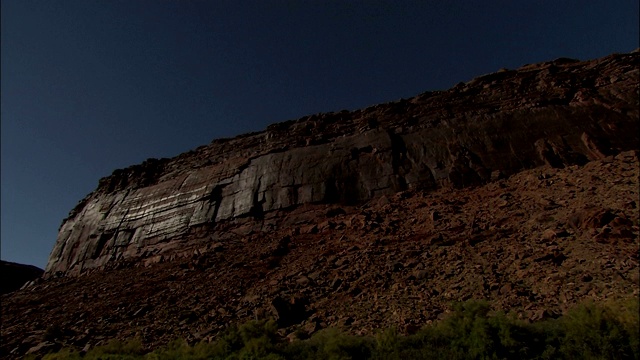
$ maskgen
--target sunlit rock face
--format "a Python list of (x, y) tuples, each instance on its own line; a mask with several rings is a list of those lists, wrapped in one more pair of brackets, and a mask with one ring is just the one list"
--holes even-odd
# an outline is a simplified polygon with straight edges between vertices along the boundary
[[(489, 74), (458, 85), (447, 91), (429, 92), (410, 98), (357, 110), (313, 115), (273, 125), (261, 132), (220, 140), (170, 159), (150, 159), (139, 165), (115, 171), (111, 176), (101, 179), (97, 189), (82, 200), (63, 222), (46, 268), (46, 274), (80, 274), (87, 270), (118, 266), (125, 262), (139, 262), (162, 255), (206, 250), (213, 244), (244, 236), (242, 231), (268, 231), (264, 219), (277, 210), (286, 210), (312, 203), (359, 204), (381, 195), (404, 191), (427, 191), (443, 187), (464, 187), (477, 185), (527, 169), (546, 164), (558, 168), (585, 163), (639, 147), (639, 54), (635, 52), (589, 61), (562, 59)], [(234, 231), (233, 220), (242, 219), (242, 230)]]

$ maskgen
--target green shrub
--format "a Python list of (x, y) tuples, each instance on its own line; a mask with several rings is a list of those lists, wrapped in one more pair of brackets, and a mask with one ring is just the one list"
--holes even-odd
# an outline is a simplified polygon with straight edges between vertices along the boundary
[(587, 303), (579, 306), (571, 311), (560, 320), (563, 335), (560, 340), (559, 352), (566, 358), (599, 359), (638, 359), (638, 305), (624, 304), (607, 304), (598, 306), (593, 303)]
[(422, 347), (432, 349), (424, 352), (424, 358), (477, 359), (493, 359), (522, 358), (527, 356), (531, 350), (524, 344), (531, 338), (530, 330), (522, 323), (517, 320), (502, 313), (490, 314), (490, 308), (487, 302), (481, 301), (468, 301), (453, 305), (453, 312), (443, 320), (423, 329), (418, 335), (422, 340)]
[(365, 359), (371, 357), (371, 350), (374, 342), (367, 338), (354, 336), (346, 334), (335, 328), (328, 328), (320, 331), (313, 336), (309, 341), (310, 345), (317, 351), (315, 358), (320, 359), (334, 360), (353, 359)]
[(45, 355), (42, 359), (45, 360), (69, 360), (82, 359), (82, 358), (78, 352), (74, 350), (68, 349), (62, 349), (62, 350), (56, 353), (50, 354)]
[(295, 341), (289, 344), (283, 344), (281, 352), (283, 358), (287, 359), (298, 360), (315, 359), (319, 360), (323, 359), (332, 360), (355, 359), (366, 359), (371, 358), (372, 350), (375, 345), (373, 339), (349, 335), (344, 333), (337, 329), (333, 328), (328, 328), (320, 331), (313, 335), (310, 339)]
[(126, 342), (114, 340), (103, 346), (99, 346), (92, 349), (85, 355), (85, 359), (97, 360), (126, 359), (140, 359), (146, 353), (142, 346), (140, 339), (133, 339)]
[(393, 360), (401, 358), (401, 338), (396, 328), (390, 328), (376, 334), (375, 339), (375, 347), (374, 358), (379, 359), (386, 359)]
[(179, 339), (171, 342), (164, 347), (146, 355), (145, 360), (162, 360), (185, 359), (197, 359), (194, 353), (194, 349), (189, 346), (185, 340)]
[(107, 345), (96, 347), (82, 357), (76, 350), (64, 349), (57, 353), (44, 356), (48, 360), (71, 359), (144, 359), (148, 360), (191, 359), (251, 360), (256, 359), (276, 360), (287, 359), (295, 360), (400, 359), (558, 359), (638, 359), (640, 354), (639, 348), (639, 299), (630, 300), (598, 304), (588, 303), (578, 306), (566, 315), (556, 320), (547, 320), (529, 324), (502, 313), (491, 313), (488, 303), (480, 301), (469, 301), (453, 305), (453, 310), (445, 319), (425, 327), (414, 335), (401, 336), (396, 329), (388, 329), (378, 333), (373, 337), (362, 337), (350, 335), (333, 328), (321, 330), (310, 338), (290, 343), (277, 337), (277, 324), (273, 321), (251, 321), (239, 326), (230, 328), (211, 343), (202, 342), (191, 346), (184, 340), (177, 340), (146, 355), (139, 340), (135, 339), (128, 342), (113, 341)]

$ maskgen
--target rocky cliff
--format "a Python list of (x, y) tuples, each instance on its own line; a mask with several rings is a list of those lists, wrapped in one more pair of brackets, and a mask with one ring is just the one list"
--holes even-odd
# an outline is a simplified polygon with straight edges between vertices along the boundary
[(429, 191), (444, 187), (461, 188), (485, 183), (545, 164), (557, 168), (578, 165), (639, 147), (639, 52), (586, 61), (562, 59), (489, 74), (458, 85), (446, 91), (429, 92), (410, 98), (358, 110), (313, 115), (269, 126), (265, 131), (220, 140), (170, 159), (150, 159), (139, 165), (116, 171), (100, 181), (97, 189), (82, 200), (63, 222), (46, 268), (46, 274), (80, 274), (91, 269), (115, 267), (128, 262), (157, 262), (180, 253), (213, 251), (222, 244), (250, 233), (265, 232), (281, 225), (274, 213), (312, 204), (330, 203), (358, 204), (379, 196), (404, 191)]
[[(606, 302), (639, 297), (640, 286), (638, 258), (640, 169), (637, 151), (628, 151), (580, 166), (574, 165), (559, 169), (546, 165), (480, 186), (457, 189), (443, 188), (433, 191), (405, 191), (355, 206), (315, 204), (264, 214), (264, 223), (278, 221), (282, 226), (213, 244), (208, 252), (193, 251), (187, 256), (161, 262), (152, 257), (136, 263), (144, 266), (99, 270), (80, 276), (53, 277), (37, 280), (22, 290), (0, 296), (3, 323), (0, 329), (0, 359), (23, 359), (27, 355), (39, 358), (48, 352), (65, 347), (81, 351), (116, 341), (140, 340), (147, 351), (162, 347), (179, 338), (192, 344), (215, 341), (231, 326), (253, 319), (276, 318), (281, 341), (307, 338), (326, 328), (339, 328), (349, 333), (374, 335), (392, 327), (406, 335), (447, 316), (453, 303), (470, 299), (487, 301), (493, 308), (527, 321), (555, 318), (584, 301)], [(244, 218), (226, 222), (227, 229), (240, 233), (244, 225), (253, 227), (254, 219)]]

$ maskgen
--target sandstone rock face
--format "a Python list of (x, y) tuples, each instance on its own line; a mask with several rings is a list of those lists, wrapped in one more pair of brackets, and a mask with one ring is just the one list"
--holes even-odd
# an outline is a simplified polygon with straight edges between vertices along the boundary
[(0, 354), (1, 359), (23, 359), (28, 352), (39, 358), (58, 348), (88, 349), (118, 340), (140, 339), (149, 352), (179, 338), (192, 342), (216, 340), (231, 325), (254, 319), (275, 319), (281, 338), (307, 337), (326, 327), (339, 327), (348, 333), (373, 335), (392, 327), (406, 334), (445, 317), (453, 302), (483, 299), (495, 310), (510, 313), (525, 321), (559, 316), (583, 301), (614, 301), (637, 298), (640, 290), (639, 243), (640, 151), (627, 151), (604, 159), (558, 169), (546, 165), (477, 187), (402, 192), (356, 205), (312, 204), (281, 211), (265, 212), (261, 230), (247, 231), (257, 223), (252, 217), (238, 218), (221, 223), (218, 235), (227, 230), (242, 234), (213, 243), (205, 253), (200, 246), (181, 257), (165, 252), (117, 269), (104, 269), (76, 277), (51, 277), (19, 291), (0, 296), (2, 307)]
[(233, 219), (248, 218), (248, 231), (265, 228), (269, 213), (310, 204), (329, 203), (358, 204), (376, 197), (406, 190), (433, 190), (444, 187), (460, 188), (487, 183), (497, 176), (501, 177), (546, 164), (558, 169), (639, 148), (639, 52), (583, 62), (563, 59), (485, 75), (446, 91), (424, 93), (415, 97), (360, 110), (314, 115), (270, 126), (265, 131), (213, 142), (171, 159), (151, 159), (101, 179), (98, 188), (79, 203), (62, 223), (57, 240), (46, 268), (46, 274), (79, 274), (91, 269), (114, 267), (123, 262), (159, 259), (161, 255), (196, 248), (206, 251), (234, 237), (242, 237), (242, 230), (226, 226)]

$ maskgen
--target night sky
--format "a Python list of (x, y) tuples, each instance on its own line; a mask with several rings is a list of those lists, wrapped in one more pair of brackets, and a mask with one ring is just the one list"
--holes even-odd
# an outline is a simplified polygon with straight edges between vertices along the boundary
[(1, 11), (1, 259), (44, 267), (62, 221), (77, 202), (96, 187), (99, 179), (118, 169), (152, 158), (172, 157), (216, 139), (264, 129), (269, 124), (315, 113), (359, 108), (408, 97), (430, 90), (443, 90), (483, 74), (562, 57), (589, 59), (635, 50), (638, 46), (638, 0), (570, 1), (275, 1), (181, 1), (2, 0)]

